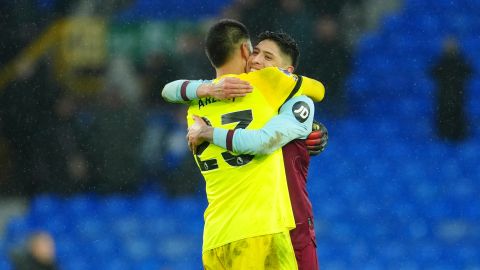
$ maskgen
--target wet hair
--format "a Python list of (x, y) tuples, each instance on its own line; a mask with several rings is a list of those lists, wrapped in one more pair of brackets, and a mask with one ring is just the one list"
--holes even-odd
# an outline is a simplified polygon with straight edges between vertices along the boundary
[(230, 19), (222, 19), (213, 25), (208, 31), (205, 42), (205, 49), (207, 56), (214, 67), (220, 67), (226, 63), (232, 55), (236, 48), (241, 42), (248, 41), (250, 38), (247, 28), (241, 22)]
[(298, 45), (296, 41), (289, 35), (283, 32), (264, 31), (257, 36), (257, 43), (258, 43), (264, 40), (270, 40), (276, 43), (279, 47), (282, 53), (290, 57), (291, 61), (291, 65), (296, 69), (298, 65), (299, 59), (300, 54)]

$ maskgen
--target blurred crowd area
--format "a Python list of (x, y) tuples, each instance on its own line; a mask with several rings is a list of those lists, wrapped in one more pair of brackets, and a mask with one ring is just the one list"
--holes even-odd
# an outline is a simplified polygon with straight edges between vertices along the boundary
[[(210, 1), (201, 5), (194, 1), (170, 4), (153, 1), (139, 1), (123, 0), (99, 1), (24, 0), (3, 3), (1, 8), (0, 95), (0, 193), (6, 195), (32, 195), (44, 192), (67, 194), (86, 191), (109, 192), (133, 192), (143, 187), (157, 186), (174, 195), (193, 192), (200, 187), (201, 178), (186, 147), (185, 138), (185, 106), (166, 104), (161, 97), (161, 90), (165, 84), (176, 79), (212, 79), (215, 74), (204, 53), (203, 38), (211, 22), (222, 17), (235, 18), (245, 23), (253, 37), (265, 30), (283, 31), (292, 35), (298, 42), (301, 50), (300, 67), (296, 72), (322, 80), (331, 94), (322, 108), (333, 115), (341, 116), (347, 113), (347, 102), (343, 87), (344, 79), (351, 67), (351, 51), (357, 35), (369, 26), (372, 15), (360, 17), (364, 3), (360, 0), (329, 1), (275, 0)], [(349, 32), (339, 30), (344, 24), (349, 24)]]

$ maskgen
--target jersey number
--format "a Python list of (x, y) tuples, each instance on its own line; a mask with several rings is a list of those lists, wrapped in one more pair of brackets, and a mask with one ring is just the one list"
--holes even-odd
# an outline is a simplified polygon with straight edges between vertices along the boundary
[[(251, 123), (253, 119), (252, 110), (244, 110), (240, 111), (228, 113), (221, 116), (221, 124), (224, 125), (232, 123), (238, 122), (234, 129), (245, 128)], [(204, 142), (197, 147), (197, 152), (195, 156), (196, 159), (201, 171), (206, 171), (216, 169), (218, 168), (218, 163), (216, 159), (201, 160), (200, 156), (206, 149), (210, 144), (209, 142)], [(229, 152), (230, 151), (226, 151), (221, 153), (222, 157), (226, 163), (230, 165), (235, 167), (242, 166), (250, 162), (254, 157), (253, 155), (243, 154), (239, 155), (235, 155)], [(208, 119), (204, 119), (207, 123), (211, 123)]]

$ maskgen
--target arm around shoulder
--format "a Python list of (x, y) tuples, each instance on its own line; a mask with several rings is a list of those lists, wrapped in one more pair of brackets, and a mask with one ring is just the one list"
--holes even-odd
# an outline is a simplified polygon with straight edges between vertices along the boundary
[(162, 91), (162, 96), (167, 102), (174, 103), (188, 103), (192, 100), (198, 99), (197, 90), (205, 81), (201, 80), (196, 80), (192, 81), (186, 80), (176, 80), (165, 85)]
[(312, 100), (305, 96), (299, 96), (291, 99), (281, 107), (280, 114), (274, 117), (265, 124), (261, 129), (253, 130), (239, 129), (227, 132), (215, 129), (213, 142), (217, 145), (240, 154), (249, 154), (260, 155), (269, 154), (282, 147), (291, 141), (297, 139), (305, 139), (312, 130), (312, 126), (314, 111), (314, 105)]

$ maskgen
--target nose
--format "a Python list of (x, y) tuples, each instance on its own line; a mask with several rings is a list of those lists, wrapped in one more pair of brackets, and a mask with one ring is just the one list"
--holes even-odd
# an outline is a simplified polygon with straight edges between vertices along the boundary
[(260, 58), (261, 60), (260, 54), (255, 54), (257, 55), (252, 55), (252, 63), (256, 64), (260, 64), (261, 63)]

